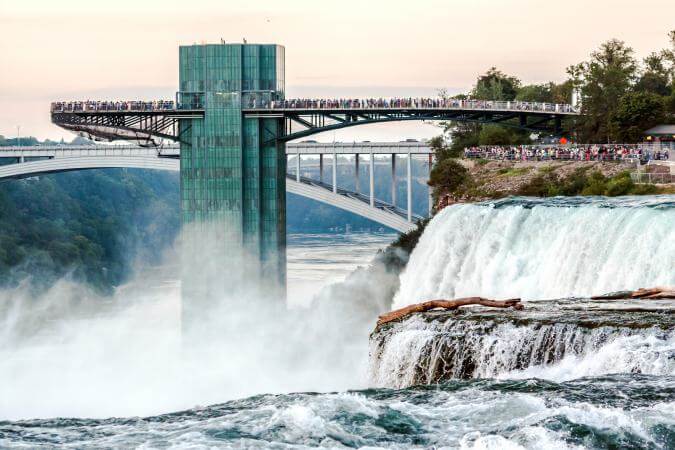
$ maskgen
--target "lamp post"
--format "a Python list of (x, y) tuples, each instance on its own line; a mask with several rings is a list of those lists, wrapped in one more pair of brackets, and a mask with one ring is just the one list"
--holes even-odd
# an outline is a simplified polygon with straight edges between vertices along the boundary
[(21, 146), (20, 129), (20, 125), (17, 125), (17, 144), (20, 148)]

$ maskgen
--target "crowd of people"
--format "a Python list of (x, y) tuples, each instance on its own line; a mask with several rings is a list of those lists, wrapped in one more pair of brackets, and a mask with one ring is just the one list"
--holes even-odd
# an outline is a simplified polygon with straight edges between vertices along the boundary
[(536, 145), (504, 146), (485, 146), (465, 148), (464, 153), (465, 158), (477, 158), (503, 160), (519, 160), (530, 161), (553, 160), (602, 161), (651, 160), (666, 160), (670, 157), (668, 148), (663, 148), (649, 144), (602, 144), (582, 145), (570, 144), (568, 145)]
[[(387, 109), (400, 108), (423, 109), (453, 109), (502, 110), (556, 112), (564, 113), (569, 112), (575, 112), (571, 105), (512, 101), (463, 100), (439, 98), (378, 98), (356, 99), (302, 99), (270, 100), (257, 98), (253, 96), (245, 104), (243, 108), (285, 109)], [(51, 112), (123, 111), (158, 111), (175, 109), (175, 103), (171, 101), (160, 100), (156, 101), (91, 101), (57, 102), (52, 103)]]
[(276, 100), (268, 102), (262, 101), (248, 107), (255, 107), (277, 109), (377, 109), (382, 108), (386, 109), (395, 108), (428, 109), (484, 109), (530, 111), (563, 112), (577, 112), (571, 105), (563, 104), (541, 103), (509, 101), (463, 100), (444, 98), (382, 98), (352, 99), (296, 99)]
[(174, 109), (174, 101), (159, 100), (157, 101), (86, 101), (64, 102), (53, 102), (51, 105), (51, 112), (76, 112), (99, 111), (162, 111)]

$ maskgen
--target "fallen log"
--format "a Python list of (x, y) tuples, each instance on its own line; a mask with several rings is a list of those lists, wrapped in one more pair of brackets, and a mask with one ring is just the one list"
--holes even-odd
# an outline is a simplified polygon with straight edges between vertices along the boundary
[(635, 291), (623, 291), (597, 296), (592, 296), (591, 299), (598, 300), (621, 299), (675, 299), (675, 287), (655, 287), (653, 288), (641, 288)]
[(383, 314), (378, 317), (377, 326), (406, 317), (411, 314), (439, 308), (447, 310), (455, 310), (462, 306), (473, 305), (479, 305), (498, 308), (513, 308), (518, 310), (522, 310), (524, 306), (520, 303), (520, 299), (494, 300), (487, 299), (480, 297), (470, 297), (451, 300), (432, 300), (421, 303), (411, 305)]

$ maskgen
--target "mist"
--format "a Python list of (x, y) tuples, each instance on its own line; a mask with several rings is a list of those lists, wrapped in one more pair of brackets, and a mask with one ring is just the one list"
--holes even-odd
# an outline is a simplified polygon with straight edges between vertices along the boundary
[[(399, 278), (377, 261), (352, 273), (346, 280), (323, 289), (312, 300), (309, 308), (287, 307), (292, 301), (268, 281), (252, 277), (253, 258), (247, 254), (233, 255), (226, 245), (230, 228), (221, 223), (203, 225), (198, 229), (183, 229), (182, 242), (190, 241), (190, 251), (183, 252), (179, 269), (174, 259), (181, 247), (181, 238), (167, 255), (167, 263), (151, 270), (138, 269), (130, 282), (117, 289), (112, 297), (105, 297), (70, 279), (61, 279), (47, 290), (36, 295), (27, 281), (17, 287), (0, 291), (0, 417), (6, 419), (77, 417), (145, 416), (220, 403), (232, 399), (263, 393), (357, 389), (367, 386), (368, 335), (378, 314), (389, 308)], [(191, 324), (181, 323), (182, 315), (180, 275), (184, 278), (198, 281), (203, 296), (199, 299), (200, 313)]]

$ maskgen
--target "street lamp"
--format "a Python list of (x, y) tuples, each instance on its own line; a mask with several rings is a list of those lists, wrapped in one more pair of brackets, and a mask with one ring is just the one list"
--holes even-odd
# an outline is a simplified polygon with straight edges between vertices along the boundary
[(17, 128), (17, 144), (20, 148), (21, 145), (20, 132), (20, 125), (18, 125)]

